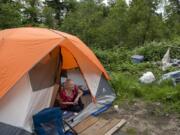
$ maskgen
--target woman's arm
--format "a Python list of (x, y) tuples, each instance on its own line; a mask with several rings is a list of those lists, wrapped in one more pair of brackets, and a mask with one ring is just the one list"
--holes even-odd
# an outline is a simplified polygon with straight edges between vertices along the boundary
[(73, 102), (60, 102), (61, 104), (68, 105), (73, 105), (75, 103)]
[(78, 103), (79, 98), (83, 95), (83, 91), (78, 88), (78, 94), (74, 101), (76, 103)]
[(73, 105), (75, 103), (73, 102), (63, 102), (61, 98), (59, 98), (59, 102), (60, 104), (69, 105)]

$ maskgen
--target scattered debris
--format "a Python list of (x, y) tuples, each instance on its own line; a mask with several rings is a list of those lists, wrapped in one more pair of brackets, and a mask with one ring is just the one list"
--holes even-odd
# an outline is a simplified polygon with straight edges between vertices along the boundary
[(141, 83), (149, 84), (156, 80), (154, 74), (151, 72), (147, 72), (143, 74), (144, 75), (139, 78), (139, 79)]
[(131, 58), (133, 63), (140, 63), (144, 60), (144, 56), (140, 55), (133, 55)]
[(170, 78), (176, 78), (180, 77), (180, 70), (178, 71), (170, 72), (166, 74), (165, 73), (162, 77), (163, 80)]
[(180, 60), (178, 59), (172, 59), (171, 62), (172, 66), (179, 67), (180, 67)]
[(162, 60), (162, 70), (164, 71), (168, 68), (172, 66), (180, 67), (180, 60), (176, 59), (171, 59), (170, 56), (170, 48), (168, 48), (168, 49), (164, 56)]
[(164, 72), (167, 68), (171, 66), (170, 61), (170, 48), (168, 48), (168, 49), (164, 56), (162, 60), (162, 69)]
[(162, 82), (163, 80), (172, 79), (173, 80), (173, 84), (176, 85), (178, 83), (180, 83), (180, 70), (178, 71), (170, 72), (166, 74), (163, 75), (161, 80), (159, 81)]
[(114, 105), (114, 108), (117, 112), (119, 110), (118, 105)]

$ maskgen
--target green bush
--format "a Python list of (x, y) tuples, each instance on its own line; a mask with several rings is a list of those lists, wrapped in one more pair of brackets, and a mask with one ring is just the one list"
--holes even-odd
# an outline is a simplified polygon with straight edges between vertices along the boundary
[[(93, 48), (94, 51), (96, 55), (101, 61), (107, 69), (116, 70), (128, 70), (129, 68), (128, 67), (132, 65), (131, 60), (131, 56), (136, 54), (143, 55), (145, 58), (145, 62), (152, 62), (161, 61), (169, 46), (173, 46), (171, 47), (170, 56), (172, 58), (176, 58), (180, 59), (180, 38), (178, 38), (171, 41), (157, 42), (153, 42), (147, 43), (144, 45), (140, 47), (136, 48), (132, 50), (127, 48), (114, 48), (106, 50), (96, 49), (98, 48)], [(142, 66), (152, 66), (152, 63), (151, 65), (147, 63)], [(126, 69), (127, 67), (128, 69)]]
[(118, 99), (122, 100), (136, 97), (142, 97), (143, 95), (142, 91), (141, 93), (141, 88), (138, 82), (133, 80), (136, 80), (138, 79), (133, 77), (133, 79), (130, 74), (124, 74), (116, 73), (112, 73), (111, 75), (112, 79), (111, 82), (112, 86), (114, 89)]
[(115, 48), (107, 50), (103, 50), (95, 48), (93, 48), (93, 50), (96, 55), (101, 61), (107, 70), (111, 71), (118, 70), (119, 66), (120, 65), (127, 62), (127, 61), (130, 62), (131, 53), (125, 48)]
[(165, 41), (167, 42), (153, 42), (147, 43), (143, 46), (139, 48), (137, 48), (132, 52), (134, 53), (142, 55), (145, 57), (145, 61), (161, 61), (161, 60), (169, 47), (170, 47), (171, 51), (170, 49), (170, 57), (173, 58), (180, 58), (180, 40), (178, 41), (179, 40), (175, 40), (170, 42)]

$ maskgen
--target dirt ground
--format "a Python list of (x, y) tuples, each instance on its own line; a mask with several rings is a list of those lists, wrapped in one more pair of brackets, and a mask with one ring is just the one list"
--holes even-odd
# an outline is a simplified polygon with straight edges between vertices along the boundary
[(127, 120), (127, 123), (118, 131), (113, 135), (180, 135), (180, 118), (178, 118), (178, 115), (174, 114), (167, 114), (162, 111), (161, 110), (161, 104), (159, 103), (154, 103), (148, 104), (141, 101), (135, 101), (135, 102), (131, 104), (125, 103), (124, 104), (120, 106), (118, 110), (115, 110), (113, 107), (103, 114), (102, 117), (105, 118), (109, 119), (110, 118), (123, 118)]

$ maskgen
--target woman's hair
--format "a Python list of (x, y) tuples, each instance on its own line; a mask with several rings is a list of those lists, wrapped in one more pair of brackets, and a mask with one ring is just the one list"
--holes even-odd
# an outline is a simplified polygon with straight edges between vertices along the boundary
[(72, 81), (71, 79), (67, 78), (65, 82), (66, 83), (67, 82), (68, 83)]
[[(72, 80), (68, 78), (67, 78), (65, 82), (64, 83), (64, 88), (71, 87), (73, 87), (74, 85)], [(71, 86), (71, 85), (72, 85), (73, 86)]]

